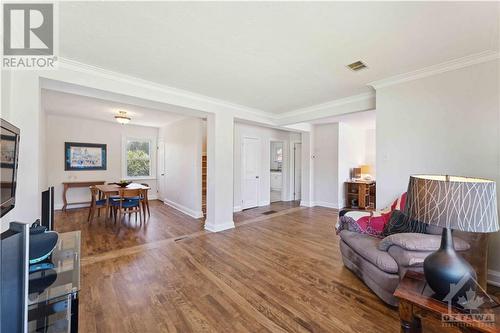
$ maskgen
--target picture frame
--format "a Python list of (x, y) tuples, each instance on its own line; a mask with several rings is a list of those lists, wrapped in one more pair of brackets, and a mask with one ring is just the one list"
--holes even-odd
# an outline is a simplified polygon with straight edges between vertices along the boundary
[(107, 145), (105, 144), (70, 142), (65, 142), (64, 156), (65, 160), (65, 171), (78, 171), (101, 170), (106, 170), (107, 166)]

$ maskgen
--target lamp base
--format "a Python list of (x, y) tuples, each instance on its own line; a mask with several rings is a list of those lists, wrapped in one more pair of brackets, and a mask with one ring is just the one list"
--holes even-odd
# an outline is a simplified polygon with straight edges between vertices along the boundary
[(459, 254), (455, 251), (453, 241), (452, 233), (451, 229), (443, 228), (441, 243), (440, 249), (428, 256), (424, 261), (424, 273), (427, 282), (438, 298), (442, 299), (446, 298), (450, 301), (456, 301), (460, 296), (464, 296), (466, 291), (471, 289), (475, 291), (476, 285), (476, 274), (472, 266)]

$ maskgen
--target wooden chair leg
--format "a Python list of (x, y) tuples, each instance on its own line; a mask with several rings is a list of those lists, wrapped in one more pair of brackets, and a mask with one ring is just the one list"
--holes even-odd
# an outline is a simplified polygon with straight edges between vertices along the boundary
[(148, 214), (148, 217), (150, 217), (150, 213), (149, 202), (148, 200), (145, 200), (146, 205)]
[(89, 207), (89, 211), (87, 221), (88, 222), (90, 223), (92, 208), (93, 208), (92, 205)]

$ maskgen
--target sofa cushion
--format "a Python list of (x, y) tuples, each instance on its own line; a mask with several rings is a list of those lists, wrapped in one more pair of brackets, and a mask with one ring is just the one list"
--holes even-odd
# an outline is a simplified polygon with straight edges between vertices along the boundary
[(344, 242), (357, 253), (361, 256), (384, 272), (396, 274), (398, 273), (398, 266), (396, 262), (388, 252), (379, 250), (378, 247), (379, 239), (366, 234), (362, 234), (346, 230), (342, 230), (339, 235)]
[[(439, 249), (441, 244), (441, 236), (437, 235), (416, 233), (400, 233), (398, 234), (394, 234), (386, 237), (378, 243), (378, 249), (382, 251), (388, 251), (389, 248), (393, 246), (398, 246), (409, 251), (435, 251)], [(469, 249), (470, 245), (460, 238), (453, 236), (455, 250), (460, 251), (465, 251)]]

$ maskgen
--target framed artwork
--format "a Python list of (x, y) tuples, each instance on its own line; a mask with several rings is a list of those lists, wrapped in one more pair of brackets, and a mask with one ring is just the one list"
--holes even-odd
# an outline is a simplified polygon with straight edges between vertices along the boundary
[(65, 171), (103, 170), (106, 170), (107, 150), (106, 144), (83, 143), (69, 142), (65, 142)]

